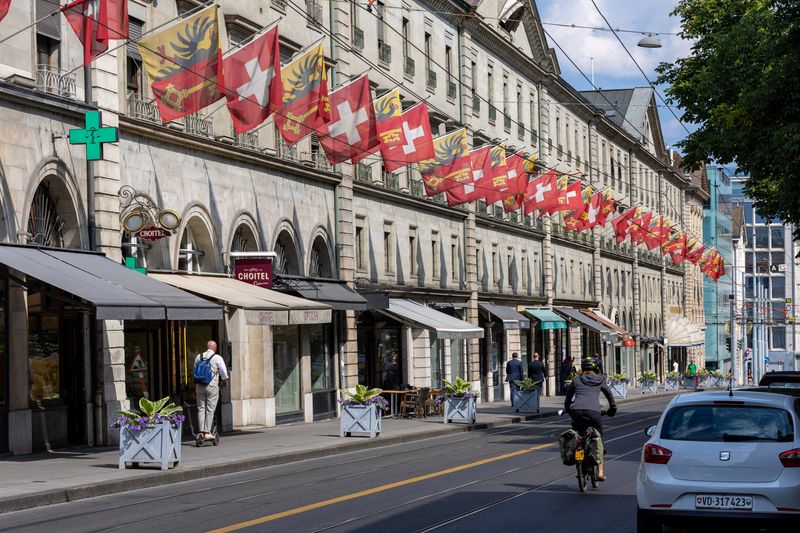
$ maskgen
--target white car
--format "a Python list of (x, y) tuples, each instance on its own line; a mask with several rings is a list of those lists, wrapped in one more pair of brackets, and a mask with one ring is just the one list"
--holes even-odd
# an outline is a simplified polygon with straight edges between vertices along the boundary
[(646, 432), (650, 437), (644, 448), (636, 482), (638, 533), (661, 532), (663, 524), (702, 525), (702, 519), (733, 518), (739, 525), (741, 520), (755, 520), (763, 528), (773, 521), (789, 523), (793, 528), (785, 531), (800, 531), (800, 404), (800, 399), (794, 396), (767, 392), (734, 391), (730, 392), (703, 392), (678, 395), (667, 406), (657, 425), (649, 427)]

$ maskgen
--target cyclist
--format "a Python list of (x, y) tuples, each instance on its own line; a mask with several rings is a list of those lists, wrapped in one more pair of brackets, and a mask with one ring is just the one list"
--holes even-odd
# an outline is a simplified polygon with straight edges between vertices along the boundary
[[(574, 378), (566, 392), (565, 409), (572, 419), (572, 428), (581, 435), (590, 427), (595, 428), (602, 438), (603, 432), (599, 395), (601, 391), (608, 401), (609, 407), (605, 413), (612, 417), (616, 412), (616, 403), (603, 375), (599, 373), (599, 362), (597, 358), (590, 357), (582, 359), (581, 364), (582, 373)], [(601, 462), (598, 466), (598, 478), (601, 482), (605, 480), (603, 465)]]

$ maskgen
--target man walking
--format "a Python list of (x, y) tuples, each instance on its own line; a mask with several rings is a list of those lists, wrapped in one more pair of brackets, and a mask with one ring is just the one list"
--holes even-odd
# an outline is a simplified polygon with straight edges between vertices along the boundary
[(198, 415), (198, 438), (206, 439), (210, 435), (215, 412), (219, 397), (220, 387), (224, 387), (229, 377), (225, 363), (222, 357), (216, 353), (217, 345), (215, 341), (211, 340), (207, 344), (207, 351), (197, 355), (194, 365), (194, 377), (196, 385), (196, 391)]
[(517, 389), (516, 380), (524, 380), (524, 368), (522, 363), (519, 359), (519, 353), (513, 352), (511, 361), (510, 359), (506, 366), (506, 380), (509, 384), (511, 393), (511, 405), (514, 405), (514, 393)]
[(529, 362), (528, 369), (528, 377), (533, 381), (540, 382), (540, 386), (538, 390), (538, 395), (541, 396), (546, 375), (546, 369), (544, 364), (541, 360), (541, 356), (538, 352), (534, 352), (533, 359)]

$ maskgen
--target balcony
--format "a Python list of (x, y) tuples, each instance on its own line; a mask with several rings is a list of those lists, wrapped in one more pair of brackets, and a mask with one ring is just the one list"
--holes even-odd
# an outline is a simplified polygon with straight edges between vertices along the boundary
[(286, 0), (271, 0), (271, 4), (272, 8), (282, 12), (286, 12)]
[(479, 115), (480, 111), (480, 97), (475, 94), (473, 94), (472, 100), (472, 104), (473, 114), (478, 115)]
[(383, 179), (385, 184), (388, 189), (399, 191), (400, 189), (400, 183), (399, 176), (396, 174), (387, 172), (383, 172)]
[(512, 123), (511, 117), (508, 115), (504, 113), (504, 128), (506, 132), (510, 132)]
[(296, 145), (288, 146), (283, 139), (278, 131), (276, 129), (276, 153), (277, 157), (285, 160), (294, 161), (298, 161), (298, 154)]
[(391, 47), (387, 44), (381, 41), (380, 40), (378, 44), (379, 48), (379, 61), (382, 65), (387, 66), (391, 64), (392, 55), (391, 52)]
[(234, 145), (245, 149), (257, 151), (260, 149), (258, 135), (256, 131), (251, 131), (240, 134), (236, 133), (235, 129), (233, 129), (232, 134), (234, 141)]
[(76, 99), (76, 77), (74, 73), (68, 73), (60, 68), (39, 64), (36, 69), (36, 90), (40, 92), (56, 95), (63, 98)]
[(214, 138), (213, 129), (213, 122), (211, 118), (206, 116), (201, 115), (198, 113), (193, 113), (184, 117), (185, 129), (186, 133), (209, 138)]
[(487, 213), (487, 205), (485, 201), (483, 200), (479, 200), (476, 204), (476, 212), (479, 214), (486, 215)]
[(420, 180), (412, 180), (410, 184), (411, 185), (410, 190), (411, 194), (416, 197), (422, 197), (425, 195), (423, 182)]
[(437, 77), (436, 72), (432, 71), (433, 70), (428, 69), (426, 79), (426, 88), (432, 91), (436, 89), (437, 85)]
[(354, 47), (362, 51), (364, 47), (364, 33), (362, 29), (354, 26), (352, 29), (352, 42)]
[(325, 153), (321, 150), (312, 153), (312, 161), (315, 168), (322, 170), (330, 171), (334, 169), (330, 164)]
[(131, 117), (152, 122), (157, 124), (161, 124), (161, 117), (155, 100), (142, 98), (138, 93), (129, 92), (127, 100), (127, 115)]
[(361, 163), (357, 163), (355, 166), (355, 180), (366, 183), (372, 183), (372, 166), (367, 164)]
[(457, 93), (457, 87), (456, 83), (452, 81), (448, 81), (447, 92), (447, 96), (448, 100), (453, 101), (456, 99)]
[(491, 104), (489, 104), (489, 123), (493, 125), (496, 123), (497, 113), (497, 108), (495, 107)]
[(306, 7), (308, 15), (309, 21), (309, 25), (322, 25), (323, 21), (323, 10), (321, 5), (314, 0), (306, 0)]
[(413, 78), (415, 74), (415, 64), (414, 60), (410, 57), (406, 56), (404, 60), (404, 75), (410, 78)]

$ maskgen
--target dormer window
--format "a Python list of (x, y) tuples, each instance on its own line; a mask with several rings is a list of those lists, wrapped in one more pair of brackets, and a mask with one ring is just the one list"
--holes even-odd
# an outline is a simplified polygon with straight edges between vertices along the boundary
[(520, 23), (524, 10), (524, 6), (521, 0), (507, 0), (500, 12), (499, 19), (499, 23), (500, 27), (512, 34), (516, 30)]

